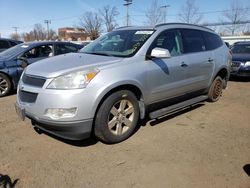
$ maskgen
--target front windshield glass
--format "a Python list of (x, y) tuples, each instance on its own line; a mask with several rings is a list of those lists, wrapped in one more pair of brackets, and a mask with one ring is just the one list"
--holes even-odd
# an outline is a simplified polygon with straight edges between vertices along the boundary
[(15, 56), (25, 51), (29, 46), (26, 44), (22, 44), (24, 43), (17, 45), (6, 50), (0, 53), (0, 56), (7, 58), (10, 58)]
[(99, 38), (92, 43), (87, 45), (87, 46), (80, 50), (80, 52), (90, 54), (94, 54), (107, 56), (126, 57), (130, 57), (134, 55), (141, 47), (152, 34), (155, 31), (151, 30), (122, 30), (120, 31), (114, 31), (107, 34)]
[(241, 45), (237, 45), (233, 46), (232, 51), (234, 53), (238, 53), (245, 54), (247, 54), (245, 53), (250, 54), (250, 44), (243, 44)]

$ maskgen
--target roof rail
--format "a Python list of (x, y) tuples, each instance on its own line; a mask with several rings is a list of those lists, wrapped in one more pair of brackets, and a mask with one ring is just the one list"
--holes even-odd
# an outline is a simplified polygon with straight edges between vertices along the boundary
[(116, 28), (113, 30), (116, 30), (125, 28), (134, 27), (132, 26), (123, 26), (121, 27)]
[(185, 23), (179, 23), (175, 22), (177, 23), (164, 23), (155, 25), (155, 27), (153, 28), (155, 28), (163, 26), (174, 25), (184, 25), (191, 26), (195, 26), (203, 28), (208, 29), (212, 31), (213, 31), (213, 30), (209, 28), (202, 25), (191, 24)]

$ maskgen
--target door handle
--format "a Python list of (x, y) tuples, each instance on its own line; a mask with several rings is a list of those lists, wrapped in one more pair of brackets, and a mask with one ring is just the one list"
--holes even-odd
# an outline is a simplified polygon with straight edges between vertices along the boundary
[(180, 66), (183, 67), (189, 67), (187, 66), (189, 65), (184, 62), (182, 62)]
[(209, 57), (208, 62), (213, 62), (214, 60), (210, 58)]

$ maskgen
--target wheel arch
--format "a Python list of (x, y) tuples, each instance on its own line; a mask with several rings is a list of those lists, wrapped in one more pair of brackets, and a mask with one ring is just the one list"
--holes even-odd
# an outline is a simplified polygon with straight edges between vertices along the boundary
[(100, 107), (107, 97), (111, 95), (112, 93), (123, 90), (127, 90), (132, 92), (136, 97), (139, 103), (140, 113), (140, 118), (143, 119), (145, 115), (145, 108), (144, 101), (143, 99), (144, 95), (141, 88), (135, 84), (134, 84), (128, 83), (130, 84), (123, 84), (117, 85), (103, 92), (102, 95), (98, 101), (98, 104), (95, 109), (94, 114), (94, 120), (95, 118), (97, 113)]
[(216, 73), (213, 79), (213, 80), (218, 76), (220, 76), (222, 79), (224, 83), (223, 84), (223, 88), (225, 89), (227, 85), (227, 81), (229, 80), (230, 73), (229, 73), (227, 68), (226, 67), (222, 67), (217, 73), (217, 75)]

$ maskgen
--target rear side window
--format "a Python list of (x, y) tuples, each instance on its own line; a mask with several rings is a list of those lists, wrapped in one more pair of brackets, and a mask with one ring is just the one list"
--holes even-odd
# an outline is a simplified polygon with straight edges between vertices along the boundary
[(0, 40), (0, 48), (9, 48), (9, 44), (8, 41), (2, 40)]
[(205, 42), (206, 50), (213, 50), (217, 48), (218, 48), (223, 45), (223, 43), (221, 39), (218, 35), (211, 33), (203, 31), (201, 31), (202, 34)]
[(17, 45), (18, 44), (12, 41), (9, 41), (10, 45), (13, 46)]
[(183, 29), (181, 30), (183, 41), (184, 53), (189, 53), (205, 51), (205, 43), (202, 36), (200, 31), (198, 30), (187, 29)]
[(75, 46), (70, 44), (58, 44), (57, 47), (57, 54), (63, 54), (73, 52), (77, 52), (78, 50), (79, 49)]

